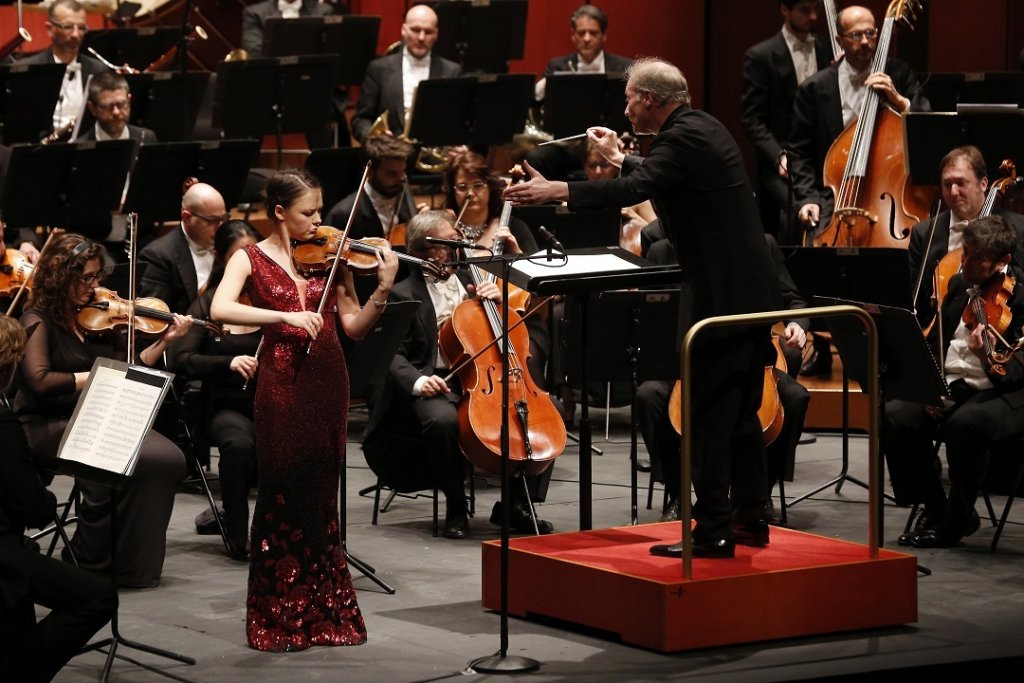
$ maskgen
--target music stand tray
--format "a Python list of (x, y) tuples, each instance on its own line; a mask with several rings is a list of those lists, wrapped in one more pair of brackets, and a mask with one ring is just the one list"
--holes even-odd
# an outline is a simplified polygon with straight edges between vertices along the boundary
[(102, 142), (92, 141), (77, 142), (68, 184), (65, 194), (67, 198), (67, 213), (63, 226), (88, 236), (103, 237), (109, 232), (111, 215), (120, 208), (122, 196), (135, 153), (136, 142), (131, 140), (111, 140)]
[(181, 187), (186, 178), (196, 174), (201, 143), (193, 142), (170, 142), (140, 146), (124, 207), (124, 211), (138, 213), (142, 225), (176, 220), (181, 214)]
[(53, 145), (25, 144), (12, 147), (2, 195), (5, 222), (12, 228), (33, 227), (38, 225), (61, 226), (64, 218), (62, 190), (67, 186), (75, 150), (74, 145), (61, 144)]
[(264, 35), (262, 57), (282, 57), (317, 54), (321, 53), (324, 22), (324, 17), (301, 16), (287, 19), (280, 17), (267, 17), (264, 22)]
[(907, 250), (899, 248), (866, 248), (794, 247), (784, 249), (787, 255), (786, 266), (804, 297), (808, 299), (813, 296), (832, 297), (859, 301), (912, 310), (910, 272)]
[(517, 206), (512, 213), (528, 224), (535, 234), (539, 225), (549, 229), (567, 249), (601, 248), (617, 244), (619, 240), (621, 221), (621, 210), (615, 207), (572, 211), (561, 205)]
[[(132, 124), (152, 129), (160, 141), (186, 140), (191, 136), (205, 92), (210, 80), (210, 74), (206, 72), (190, 71), (183, 76), (181, 72), (175, 71), (125, 75), (132, 94)], [(182, 102), (188, 103), (188, 122), (183, 119)]]
[(477, 82), (476, 77), (456, 77), (458, 78), (428, 79), (420, 82), (416, 90), (410, 117), (409, 136), (423, 145), (450, 145), (463, 144), (472, 134), (473, 105)]
[(522, 58), (524, 54), (528, 4), (527, 0), (501, 0), (493, 2), (479, 3), (474, 2), (434, 3), (434, 8), (438, 16), (438, 40), (434, 47), (434, 53), (461, 64), (465, 71), (477, 71), (494, 74), (507, 73), (509, 60)]
[(338, 66), (337, 81), (338, 85), (358, 85), (362, 83), (369, 63), (376, 58), (376, 50), (380, 31), (381, 17), (360, 15), (336, 15), (324, 17), (324, 32), (321, 53), (338, 55), (340, 59)]
[(0, 124), (3, 144), (8, 145), (19, 143), (37, 143), (51, 132), (53, 125), (53, 114), (59, 96), (66, 66), (62, 64), (15, 64), (0, 66), (0, 111), (3, 115)]
[(918, 184), (939, 185), (939, 164), (943, 156), (951, 149), (968, 144), (978, 147), (991, 168), (1004, 159), (1024, 159), (1024, 109), (1012, 109), (1008, 111), (995, 111), (923, 113), (909, 113), (904, 116), (908, 163), (911, 175)]
[(601, 125), (620, 132), (631, 130), (630, 126), (623, 112), (623, 94), (624, 84), (619, 73), (598, 74), (594, 73), (568, 73), (556, 72), (546, 79), (546, 89), (544, 103), (544, 128), (556, 138), (565, 137), (578, 134), (595, 125)]
[(133, 68), (141, 70), (146, 68), (170, 49), (176, 45), (181, 35), (181, 28), (170, 26), (159, 27), (117, 28), (87, 32), (82, 42), (81, 50), (87, 54), (87, 48), (91, 47), (106, 59), (115, 64), (127, 64)]

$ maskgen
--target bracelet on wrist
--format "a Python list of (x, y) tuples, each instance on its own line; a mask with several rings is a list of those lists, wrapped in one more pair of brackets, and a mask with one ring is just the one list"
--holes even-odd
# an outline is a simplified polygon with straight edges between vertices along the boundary
[(372, 297), (369, 299), (378, 310), (382, 310), (386, 308), (389, 303), (386, 298), (382, 301), (378, 301)]

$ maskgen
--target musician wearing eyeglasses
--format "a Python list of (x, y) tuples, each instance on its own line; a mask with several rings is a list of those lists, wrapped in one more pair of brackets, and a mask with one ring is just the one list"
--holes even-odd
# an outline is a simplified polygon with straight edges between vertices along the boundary
[(213, 249), (216, 230), (230, 218), (223, 197), (213, 186), (203, 183), (196, 183), (187, 189), (182, 199), (180, 226), (152, 242), (139, 252), (139, 261), (148, 264), (140, 282), (140, 295), (159, 298), (168, 304), (172, 312), (184, 314), (191, 304), (205, 289), (215, 261)]
[(45, 24), (51, 43), (50, 48), (19, 61), (23, 64), (66, 64), (66, 70), (53, 117), (53, 130), (58, 131), (73, 123), (85, 106), (85, 83), (89, 77), (105, 71), (106, 67), (96, 59), (79, 53), (85, 35), (88, 31), (85, 8), (76, 0), (56, 0), (49, 8)]
[(86, 107), (95, 119), (94, 125), (80, 131), (79, 140), (109, 140), (130, 139), (142, 144), (149, 144), (158, 142), (157, 136), (151, 129), (130, 124), (131, 108), (131, 95), (128, 83), (124, 77), (109, 71), (92, 76), (89, 83)]

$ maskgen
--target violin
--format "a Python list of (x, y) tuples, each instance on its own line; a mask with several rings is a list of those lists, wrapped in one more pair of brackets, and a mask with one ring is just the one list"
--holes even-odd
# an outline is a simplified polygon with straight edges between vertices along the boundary
[[(132, 302), (118, 296), (116, 292), (102, 287), (97, 287), (91, 301), (76, 312), (76, 324), (85, 335), (94, 336), (128, 326)], [(157, 298), (145, 297), (136, 300), (134, 306), (135, 331), (150, 336), (157, 336), (165, 332), (173, 320), (173, 315), (165, 302)], [(220, 325), (211, 321), (194, 319), (192, 323), (201, 325), (217, 335), (223, 334)]]
[[(369, 237), (358, 239), (346, 237), (342, 246), (343, 231), (331, 226), (319, 226), (313, 239), (305, 241), (298, 241), (293, 244), (292, 256), (297, 268), (303, 273), (322, 272), (331, 269), (340, 250), (342, 260), (355, 274), (369, 276), (376, 274), (378, 264), (377, 255), (390, 242), (380, 237)], [(451, 274), (450, 270), (434, 260), (421, 259), (402, 252), (394, 251), (398, 260), (417, 266), (437, 281), (446, 280)]]
[[(774, 371), (777, 367), (781, 372), (786, 372), (785, 358), (777, 335), (772, 335), (772, 341), (776, 351), (776, 361), (774, 365), (765, 365), (764, 372), (761, 404), (758, 409), (757, 414), (762, 431), (763, 439), (766, 446), (771, 444), (780, 435), (784, 420), (784, 411), (777, 388), (777, 381)], [(670, 395), (668, 407), (670, 423), (677, 434), (682, 434), (681, 385), (681, 380), (677, 380)]]
[[(1015, 278), (1005, 273), (998, 273), (983, 287), (973, 287), (969, 290), (969, 299), (961, 319), (968, 329), (973, 331), (979, 324), (986, 325), (1004, 345), (1009, 346), (1002, 335), (1006, 332), (1012, 320), (1012, 311), (1008, 304), (1015, 286)], [(983, 334), (986, 369), (999, 374), (1006, 374), (1003, 366), (1008, 359), (995, 352), (991, 336), (987, 334)]]
[(29, 282), (33, 269), (26, 256), (17, 249), (7, 248), (0, 264), (0, 297), (6, 298), (14, 295), (24, 286), (31, 289)]

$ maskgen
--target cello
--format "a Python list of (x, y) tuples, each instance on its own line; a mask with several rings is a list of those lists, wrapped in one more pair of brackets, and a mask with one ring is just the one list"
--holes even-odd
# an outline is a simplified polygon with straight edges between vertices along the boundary
[[(464, 391), (458, 406), (460, 447), (472, 464), (487, 472), (498, 474), (502, 463), (502, 426), (503, 422), (502, 383), (508, 383), (507, 419), (510, 466), (527, 476), (542, 473), (563, 450), (566, 442), (566, 430), (560, 414), (546, 393), (536, 386), (527, 367), (529, 343), (527, 329), (519, 324), (520, 316), (509, 307), (508, 314), (508, 338), (502, 336), (502, 312), (499, 304), (491, 300), (476, 298), (461, 302), (439, 331), (439, 346), (450, 367), (455, 368)], [(470, 265), (471, 280), (477, 288), (490, 277), (475, 265)], [(507, 227), (511, 211), (511, 202), (504, 202), (500, 225)], [(503, 357), (507, 346), (508, 374), (503, 378)]]
[[(812, 238), (814, 246), (845, 247), (889, 247), (906, 248), (910, 229), (927, 215), (935, 193), (934, 189), (913, 184), (906, 170), (903, 122), (902, 116), (889, 106), (880, 106), (879, 95), (873, 88), (867, 88), (856, 118), (833, 143), (827, 154), (823, 171), (824, 184), (834, 192), (835, 207), (828, 224)], [(891, 0), (868, 73), (883, 72), (889, 54), (894, 27), (898, 21), (909, 25), (920, 7), (920, 0)]]

